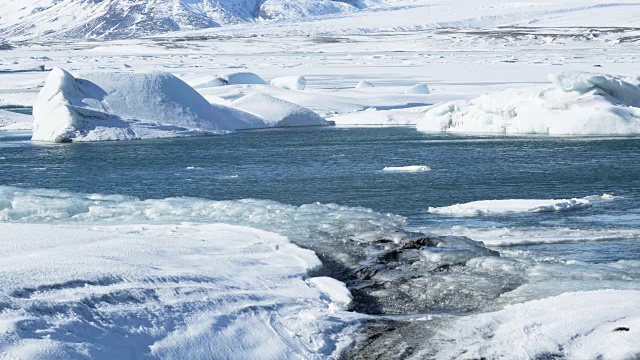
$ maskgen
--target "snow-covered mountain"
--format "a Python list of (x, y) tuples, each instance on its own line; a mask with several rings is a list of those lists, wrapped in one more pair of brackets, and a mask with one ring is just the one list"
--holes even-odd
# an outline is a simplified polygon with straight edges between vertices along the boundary
[(0, 1), (0, 36), (14, 38), (32, 39), (45, 36), (50, 38), (105, 39), (131, 38), (182, 30), (190, 30), (217, 27), (223, 25), (274, 19), (297, 19), (308, 16), (330, 14), (358, 9), (361, 0), (21, 0), (21, 1)]

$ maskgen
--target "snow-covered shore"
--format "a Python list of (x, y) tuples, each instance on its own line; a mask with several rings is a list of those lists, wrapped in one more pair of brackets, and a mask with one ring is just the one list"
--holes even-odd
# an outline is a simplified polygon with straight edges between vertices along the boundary
[(308, 279), (308, 272), (322, 265), (312, 251), (301, 249), (282, 236), (248, 227), (214, 224), (92, 226), (0, 223), (0, 329), (0, 355), (10, 358), (128, 358), (132, 357), (205, 359), (212, 358), (244, 359), (323, 358), (337, 356), (348, 342), (348, 337), (341, 335), (357, 322), (358, 314), (346, 313), (351, 297), (342, 283), (321, 278)]

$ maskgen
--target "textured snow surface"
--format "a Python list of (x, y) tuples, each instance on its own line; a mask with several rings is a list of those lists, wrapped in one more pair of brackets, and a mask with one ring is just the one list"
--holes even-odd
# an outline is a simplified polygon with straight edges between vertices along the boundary
[(605, 74), (578, 72), (564, 72), (548, 76), (554, 86), (543, 90), (532, 88), (511, 90), (485, 95), (469, 101), (456, 101), (438, 105), (426, 112), (425, 118), (418, 123), (418, 130), (430, 132), (493, 133), (521, 134), (580, 135), (627, 135), (640, 133), (640, 77), (623, 78)]
[(517, 199), (495, 200), (485, 200), (453, 205), (444, 207), (429, 207), (428, 212), (432, 214), (462, 216), (501, 215), (523, 213), (539, 213), (544, 212), (567, 211), (587, 208), (593, 206), (593, 202), (601, 201), (614, 200), (613, 196), (609, 194), (595, 195), (582, 198), (562, 199)]
[(636, 359), (640, 351), (640, 291), (610, 290), (600, 291), (566, 293), (555, 297), (508, 306), (501, 311), (458, 318), (437, 334), (434, 340), (434, 346), (440, 349), (433, 354), (417, 354), (416, 359), (422, 355), (439, 359), (467, 359), (478, 358), (495, 359), (499, 358), (524, 359), (558, 358), (577, 359)]
[(200, 135), (204, 134), (265, 126), (260, 119), (248, 113), (221, 105), (212, 105), (191, 87), (171, 74), (161, 72), (137, 73), (100, 72), (84, 74), (79, 80), (64, 70), (56, 67), (49, 76), (34, 106), (34, 121), (33, 140), (54, 142), (122, 140)]
[(38, 358), (163, 358), (208, 359), (212, 358), (241, 359), (325, 358), (339, 352), (339, 335), (357, 316), (343, 311), (348, 306), (350, 295), (342, 283), (324, 278), (305, 280), (308, 271), (322, 265), (313, 252), (295, 246), (282, 236), (252, 228), (219, 224), (205, 225), (134, 225), (112, 226), (12, 224), (1, 223), (0, 228), (0, 302), (3, 310), (0, 314), (0, 354), (7, 358), (33, 359)]
[(248, 112), (260, 117), (269, 126), (276, 127), (299, 126), (310, 126), (329, 125), (327, 121), (311, 110), (302, 106), (261, 93), (252, 93), (232, 102), (230, 105), (241, 110)]

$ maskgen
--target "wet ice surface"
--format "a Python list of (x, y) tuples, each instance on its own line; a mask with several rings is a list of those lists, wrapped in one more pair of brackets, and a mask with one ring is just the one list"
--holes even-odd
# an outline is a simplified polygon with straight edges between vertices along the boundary
[[(390, 322), (375, 323), (361, 332), (379, 339), (363, 352), (373, 354), (378, 346), (387, 353), (416, 345), (392, 340), (417, 331), (429, 338), (438, 327), (448, 325), (447, 316), (499, 311), (506, 305), (554, 296), (571, 291), (586, 291), (602, 289), (640, 290), (639, 203), (636, 152), (638, 140), (634, 138), (467, 137), (419, 134), (411, 129), (333, 129), (248, 132), (213, 138), (99, 144), (33, 145), (16, 133), (3, 134), (0, 179), (0, 222), (82, 224), (178, 224), (183, 222), (240, 224), (282, 234), (297, 244), (315, 251), (326, 267), (315, 275), (328, 275), (346, 282), (354, 296), (353, 309), (368, 314), (407, 315), (436, 314), (434, 321), (417, 323), (398, 320), (389, 332)], [(427, 208), (498, 199), (573, 199), (589, 199), (591, 206), (573, 210), (541, 213), (501, 213), (470, 217), (430, 214)], [(388, 173), (379, 171), (390, 164), (428, 164), (432, 171), (416, 173)], [(605, 202), (591, 196), (608, 192), (616, 197)]]

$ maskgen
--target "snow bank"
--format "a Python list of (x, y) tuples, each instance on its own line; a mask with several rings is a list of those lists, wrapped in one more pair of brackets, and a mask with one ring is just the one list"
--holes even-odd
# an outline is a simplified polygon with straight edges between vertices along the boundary
[(463, 216), (502, 215), (521, 213), (538, 213), (545, 212), (566, 211), (586, 208), (592, 206), (593, 197), (590, 201), (589, 197), (584, 198), (560, 199), (519, 199), (497, 200), (485, 200), (453, 205), (444, 207), (429, 207), (428, 212), (432, 214), (444, 215)]
[(262, 123), (260, 119), (248, 113), (221, 105), (212, 105), (195, 90), (171, 74), (162, 72), (138, 73), (99, 72), (86, 74), (80, 79), (61, 69), (55, 68), (48, 77), (34, 105), (34, 125), (33, 140), (55, 142), (115, 140), (189, 136), (259, 127)]
[(329, 125), (330, 123), (311, 110), (302, 106), (279, 99), (263, 93), (252, 93), (232, 102), (231, 106), (253, 114), (262, 118), (267, 126), (274, 127), (307, 126)]
[(418, 130), (429, 132), (441, 132), (528, 134), (575, 135), (593, 135), (597, 134), (616, 135), (640, 134), (640, 78), (623, 78), (610, 75), (578, 72), (564, 72), (557, 75), (549, 75), (553, 87), (542, 90), (528, 88), (504, 91), (486, 95), (469, 101), (455, 101), (436, 106), (426, 113), (425, 117), (418, 125)]
[(405, 93), (408, 94), (430, 94), (430, 92), (429, 88), (427, 84), (417, 84), (407, 89)]
[(502, 358), (507, 354), (514, 359), (558, 358), (577, 359), (631, 359), (640, 356), (640, 291), (610, 290), (567, 293), (555, 297), (509, 306), (501, 311), (458, 318), (451, 324), (437, 334), (433, 340), (433, 346), (438, 350), (428, 358), (438, 359), (485, 358), (489, 359)]
[(293, 90), (305, 90), (307, 82), (303, 76), (285, 76), (283, 77), (274, 78), (271, 82), (271, 85), (286, 89)]
[(208, 225), (123, 225), (111, 226), (12, 224), (1, 223), (0, 228), (0, 294), (3, 310), (0, 314), (0, 353), (9, 358), (85, 358), (89, 353), (91, 358), (278, 359), (292, 358), (323, 359), (339, 353), (344, 330), (360, 316), (343, 311), (351, 296), (342, 283), (324, 278), (304, 280), (309, 271), (322, 265), (312, 251), (299, 248), (280, 235), (247, 227), (218, 224)]
[(33, 116), (2, 110), (0, 110), (0, 130), (31, 130), (33, 122)]
[(218, 75), (213, 78), (202, 83), (195, 84), (192, 88), (199, 89), (229, 85), (256, 84), (265, 85), (266, 83), (260, 76), (254, 73), (250, 72), (232, 72), (234, 73), (229, 73)]
[(426, 172), (431, 170), (431, 168), (427, 166), (405, 166), (401, 167), (385, 167), (382, 171), (389, 172)]

